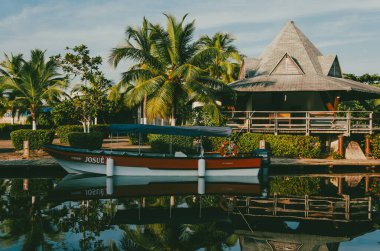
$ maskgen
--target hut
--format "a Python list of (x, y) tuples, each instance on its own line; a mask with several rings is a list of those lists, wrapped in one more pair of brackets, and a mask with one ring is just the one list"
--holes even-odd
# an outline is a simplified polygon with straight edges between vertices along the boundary
[[(336, 133), (348, 135), (352, 133), (372, 133), (374, 128), (372, 124), (372, 111), (354, 113), (356, 112), (337, 111), (338, 106), (341, 101), (358, 100), (365, 106), (368, 99), (380, 98), (380, 88), (343, 78), (340, 63), (337, 55), (323, 55), (296, 25), (290, 20), (263, 53), (259, 59), (251, 58), (245, 58), (239, 76), (239, 80), (229, 84), (237, 93), (237, 99), (236, 110), (232, 112), (230, 118), (235, 118), (235, 122), (230, 122), (231, 126), (237, 125), (251, 131), (263, 132), (288, 133)], [(357, 118), (365, 119), (358, 123), (354, 120)], [(319, 124), (321, 128), (314, 128)], [(237, 117), (241, 122), (236, 122)]]

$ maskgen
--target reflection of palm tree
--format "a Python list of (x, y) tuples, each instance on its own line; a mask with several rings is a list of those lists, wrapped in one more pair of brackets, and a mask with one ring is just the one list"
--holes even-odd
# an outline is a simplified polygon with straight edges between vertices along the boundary
[(216, 222), (211, 224), (198, 224), (170, 225), (156, 224), (141, 226), (131, 228), (125, 225), (120, 227), (126, 232), (121, 242), (121, 246), (123, 250), (195, 250), (203, 247), (207, 250), (222, 250), (227, 247), (235, 245), (238, 239), (236, 235), (231, 234), (227, 231), (218, 228)]

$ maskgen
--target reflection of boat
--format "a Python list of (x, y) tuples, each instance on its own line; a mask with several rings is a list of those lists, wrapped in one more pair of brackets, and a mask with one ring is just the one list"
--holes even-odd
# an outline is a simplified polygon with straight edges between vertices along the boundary
[[(136, 153), (130, 152), (76, 149), (68, 147), (49, 145), (44, 148), (50, 155), (54, 157), (63, 168), (70, 173), (91, 173), (106, 174), (108, 169), (112, 169), (111, 173), (118, 175), (147, 176), (147, 175), (162, 176), (232, 176), (257, 175), (261, 166), (262, 158), (251, 154), (237, 155), (233, 152), (229, 157), (218, 155), (209, 155), (205, 154), (189, 156), (182, 154), (178, 155), (155, 153)], [(196, 137), (209, 136), (225, 137), (231, 135), (231, 128), (227, 127), (187, 127), (165, 126), (141, 125), (111, 125), (110, 130), (116, 133), (133, 133), (179, 135)], [(112, 162), (107, 160), (112, 158)]]
[(182, 177), (177, 176), (173, 177), (149, 176), (145, 177), (137, 176), (115, 176), (111, 177), (99, 176), (88, 174), (68, 174), (55, 188), (49, 196), (51, 200), (74, 200), (123, 197), (154, 196), (171, 195), (208, 194), (245, 194), (256, 195), (261, 194), (261, 187), (257, 176), (231, 177), (211, 177), (201, 178), (188, 176)]

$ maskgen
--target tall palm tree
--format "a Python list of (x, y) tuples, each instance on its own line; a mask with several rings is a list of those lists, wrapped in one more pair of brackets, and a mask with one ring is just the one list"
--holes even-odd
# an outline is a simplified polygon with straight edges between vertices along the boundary
[(114, 49), (111, 55), (111, 61), (115, 65), (123, 58), (134, 60), (141, 64), (136, 64), (129, 70), (123, 73), (123, 82), (137, 81), (136, 85), (129, 93), (131, 104), (143, 101), (144, 96), (148, 96), (147, 106), (148, 118), (151, 119), (158, 116), (164, 118), (170, 118), (171, 124), (175, 125), (178, 108), (191, 101), (200, 101), (207, 104), (211, 104), (217, 109), (216, 98), (218, 91), (229, 90), (231, 89), (218, 80), (210, 77), (204, 66), (214, 58), (217, 52), (215, 48), (206, 48), (201, 50), (196, 42), (192, 42), (194, 32), (195, 28), (194, 21), (190, 23), (185, 23), (186, 15), (179, 21), (173, 16), (169, 15), (165, 15), (167, 19), (167, 24), (165, 29), (158, 25), (150, 25), (152, 45), (149, 53), (144, 53), (140, 50), (124, 50), (124, 53), (117, 54), (118, 48)]
[(237, 79), (239, 70), (241, 65), (241, 57), (236, 47), (232, 44), (234, 40), (231, 34), (225, 33), (217, 33), (210, 37), (207, 35), (202, 36), (199, 40), (200, 45), (205, 48), (216, 48), (217, 53), (208, 68), (212, 77), (221, 80), (225, 83), (229, 83), (234, 81)]
[(14, 55), (9, 56), (5, 54), (6, 60), (0, 63), (0, 85), (1, 89), (10, 89), (17, 93), (17, 99), (27, 107), (32, 117), (32, 126), (33, 130), (37, 130), (37, 125), (36, 121), (37, 115), (41, 107), (51, 101), (57, 100), (58, 96), (62, 94), (62, 90), (66, 85), (65, 78), (58, 74), (58, 65), (55, 60), (51, 59), (45, 62), (45, 52), (37, 49), (31, 51), (31, 57), (29, 61), (24, 60), (22, 55), (12, 56)]
[[(136, 61), (136, 64), (131, 67), (128, 71), (132, 72), (136, 69), (144, 69), (149, 68), (148, 63), (151, 59), (150, 56), (152, 48), (153, 43), (152, 38), (152, 33), (150, 27), (151, 25), (144, 16), (141, 27), (134, 27), (128, 26), (125, 32), (126, 36), (126, 44), (123, 46), (118, 48), (114, 48), (111, 53), (110, 60), (111, 64), (115, 67), (119, 64), (120, 60), (124, 58), (128, 58)], [(142, 75), (141, 77), (136, 79), (135, 88), (131, 90), (126, 100), (127, 106), (132, 106), (137, 103), (139, 103), (143, 98), (143, 119), (144, 125), (147, 121), (147, 104), (148, 94), (145, 90), (139, 91), (139, 85), (143, 80)], [(121, 81), (119, 85), (121, 87), (129, 85), (128, 80), (124, 81)]]

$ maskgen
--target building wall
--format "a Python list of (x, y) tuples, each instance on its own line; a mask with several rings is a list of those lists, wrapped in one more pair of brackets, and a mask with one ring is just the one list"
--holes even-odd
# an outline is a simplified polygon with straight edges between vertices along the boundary
[(242, 102), (246, 103), (246, 110), (267, 111), (322, 111), (326, 110), (325, 106), (319, 93), (311, 92), (296, 92), (283, 94), (285, 93), (256, 93), (250, 94), (251, 98), (238, 98), (238, 102)]

